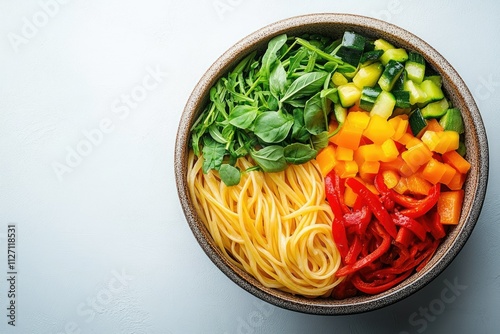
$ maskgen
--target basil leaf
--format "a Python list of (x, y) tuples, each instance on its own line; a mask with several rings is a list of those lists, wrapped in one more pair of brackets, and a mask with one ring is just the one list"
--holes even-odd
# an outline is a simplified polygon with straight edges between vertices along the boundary
[(229, 118), (229, 123), (236, 127), (243, 129), (247, 129), (250, 127), (257, 116), (258, 110), (256, 107), (247, 105), (238, 105), (230, 111)]
[(276, 172), (283, 171), (287, 167), (287, 163), (284, 156), (284, 150), (282, 146), (274, 145), (270, 145), (272, 146), (267, 146), (257, 151), (253, 150), (250, 153), (251, 156), (261, 168), (265, 172)]
[(304, 122), (304, 116), (303, 109), (299, 108), (295, 108), (293, 111), (294, 123), (292, 129), (292, 139), (294, 139), (300, 142), (306, 142), (310, 139), (311, 135), (307, 130), (305, 127)]
[(329, 140), (329, 136), (327, 130), (316, 135), (313, 135), (312, 138), (312, 144), (315, 150), (316, 149), (318, 151), (328, 146)]
[(240, 182), (241, 176), (239, 169), (229, 164), (222, 164), (219, 170), (219, 174), (221, 179), (226, 185), (227, 186), (232, 186), (236, 185)]
[(301, 164), (307, 162), (316, 157), (317, 151), (313, 149), (308, 145), (299, 143), (294, 143), (289, 145), (284, 148), (284, 153), (285, 159), (288, 163), (297, 164)]
[(282, 98), (279, 102), (285, 102), (285, 101), (297, 98), (297, 97), (315, 93), (320, 90), (328, 74), (327, 72), (310, 72), (302, 75), (293, 81), (290, 85)]
[(210, 137), (204, 137), (204, 143), (202, 151), (204, 159), (202, 169), (204, 174), (208, 173), (209, 170), (214, 169), (218, 170), (222, 163), (226, 150), (224, 145), (215, 141), (215, 140)]
[(273, 111), (269, 111), (262, 113), (255, 119), (255, 126), (254, 133), (262, 140), (267, 143), (277, 143), (283, 141), (287, 136), (294, 122), (293, 117), (290, 115), (279, 112)]
[(272, 71), (269, 78), (269, 85), (271, 93), (278, 99), (282, 96), (285, 91), (285, 89), (287, 82), (287, 75), (285, 70), (281, 62), (278, 62), (277, 64)]
[(322, 132), (327, 130), (327, 126), (324, 115), (322, 100), (319, 92), (306, 102), (304, 110), (304, 123), (306, 128), (311, 134), (316, 135)]
[(269, 77), (270, 72), (273, 64), (278, 59), (277, 54), (285, 43), (287, 39), (287, 34), (283, 34), (277, 36), (270, 40), (266, 51), (262, 59), (262, 68), (261, 66), (262, 73), (265, 77)]

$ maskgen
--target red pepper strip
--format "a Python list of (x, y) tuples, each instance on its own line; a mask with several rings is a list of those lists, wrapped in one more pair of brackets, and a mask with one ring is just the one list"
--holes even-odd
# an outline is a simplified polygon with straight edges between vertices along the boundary
[(332, 224), (332, 233), (333, 237), (342, 259), (344, 259), (349, 249), (348, 246), (348, 242), (343, 219), (343, 214), (334, 186), (334, 178), (335, 174), (332, 170), (325, 178), (325, 187), (327, 199), (334, 214), (334, 218)]
[(358, 235), (354, 235), (354, 239), (345, 258), (345, 264), (351, 264), (355, 262), (357, 258), (361, 251), (363, 244), (359, 236)]
[(334, 184), (334, 189), (336, 190), (336, 194), (339, 201), (340, 207), (342, 210), (344, 214), (350, 213), (351, 211), (344, 201), (345, 187), (345, 183), (343, 179), (341, 179), (339, 175), (333, 172), (332, 171)]
[(407, 272), (396, 278), (386, 283), (378, 284), (377, 282), (369, 283), (363, 281), (359, 275), (354, 275), (351, 279), (351, 281), (356, 288), (361, 291), (367, 294), (371, 294), (371, 295), (380, 293), (385, 291), (391, 288), (405, 279), (413, 272), (409, 269)]
[(396, 242), (404, 246), (405, 247), (409, 247), (414, 238), (414, 235), (408, 228), (401, 226), (398, 231), (395, 241)]
[(432, 258), (438, 247), (440, 242), (439, 240), (434, 240), (434, 241), (428, 249), (419, 257), (421, 260), (420, 264), (416, 267), (416, 270), (417, 272), (421, 270), (429, 261)]
[(439, 198), (440, 194), (440, 184), (438, 183), (432, 187), (427, 197), (421, 201), (418, 205), (411, 208), (402, 210), (401, 213), (411, 218), (417, 218), (425, 214), (432, 209), (437, 202)]
[(428, 227), (430, 232), (435, 239), (439, 239), (443, 238), (446, 234), (443, 224), (441, 222), (439, 214), (437, 211), (433, 211), (430, 217), (425, 216), (424, 222), (425, 222), (427, 227)]
[(342, 282), (335, 287), (332, 293), (335, 299), (344, 299), (350, 297), (356, 296), (358, 292), (358, 290), (353, 286), (351, 281), (350, 281), (349, 277), (346, 277)]
[(357, 180), (353, 178), (348, 178), (346, 181), (347, 184), (357, 195), (362, 197), (367, 205), (389, 234), (391, 237), (396, 238), (397, 230), (395, 225), (391, 217), (384, 206), (380, 202), (378, 197), (367, 188), (367, 187)]
[(368, 207), (364, 205), (361, 209), (353, 211), (344, 215), (344, 219), (346, 226), (356, 226), (357, 234), (361, 235), (364, 234), (369, 223), (371, 221), (372, 215)]
[(372, 263), (386, 252), (387, 252), (390, 247), (391, 243), (391, 238), (389, 234), (374, 221), (376, 231), (382, 236), (383, 240), (379, 247), (369, 254), (352, 264), (342, 267), (337, 271), (336, 276), (339, 277), (347, 275), (353, 273), (366, 266)]
[(392, 215), (394, 223), (399, 226), (405, 227), (407, 228), (415, 234), (421, 241), (425, 241), (426, 237), (426, 230), (423, 225), (414, 219), (411, 218), (405, 215), (400, 212), (397, 212)]

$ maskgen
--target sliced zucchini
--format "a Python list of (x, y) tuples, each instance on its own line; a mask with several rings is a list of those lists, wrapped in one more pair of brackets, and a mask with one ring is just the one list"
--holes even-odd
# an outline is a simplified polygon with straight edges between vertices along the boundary
[(340, 57), (344, 61), (356, 67), (357, 67), (359, 63), (365, 47), (366, 40), (363, 36), (353, 32), (346, 31), (343, 36), (341, 46), (338, 51), (336, 55)]
[(413, 110), (410, 115), (408, 121), (411, 129), (414, 136), (420, 138), (427, 126), (427, 122), (425, 118), (423, 116), (420, 109), (418, 108), (414, 110)]
[(393, 60), (398, 62), (403, 63), (408, 59), (408, 55), (405, 49), (399, 48), (397, 49), (390, 49), (386, 50), (380, 58), (381, 62), (385, 65), (387, 65), (390, 60)]
[(444, 130), (448, 130), (455, 131), (460, 134), (464, 133), (464, 125), (462, 117), (459, 109), (457, 108), (451, 108), (446, 111), (446, 112), (441, 118), (439, 122), (440, 124), (444, 129)]
[(382, 90), (378, 96), (370, 112), (370, 116), (377, 115), (384, 118), (387, 119), (392, 115), (394, 108), (396, 104), (396, 101), (393, 95), (389, 92)]
[(353, 78), (352, 81), (357, 87), (361, 89), (366, 86), (372, 87), (376, 84), (382, 73), (384, 69), (383, 65), (379, 61), (370, 65), (360, 68), (357, 73)]
[(387, 64), (378, 82), (381, 88), (386, 91), (391, 91), (395, 83), (401, 74), (403, 72), (404, 68), (403, 64), (394, 60), (390, 60)]
[(362, 92), (360, 100), (360, 108), (367, 111), (371, 111), (376, 100), (379, 95), (382, 91), (383, 90), (379, 87), (364, 87), (362, 91)]
[(349, 107), (353, 105), (360, 99), (361, 95), (361, 91), (354, 83), (350, 82), (350, 83), (345, 84), (338, 87), (338, 93), (340, 102), (343, 107)]
[(404, 84), (404, 90), (409, 91), (410, 95), (410, 102), (413, 106), (414, 105), (418, 103), (423, 103), (426, 99), (427, 97), (425, 92), (421, 89), (419, 85), (415, 84), (412, 80), (406, 80)]
[(423, 108), (421, 110), (423, 117), (427, 119), (432, 118), (439, 118), (443, 116), (447, 111), (450, 106), (447, 99), (445, 98), (444, 98), (439, 101), (433, 102), (428, 104)]
[(426, 66), (425, 64), (425, 60), (421, 54), (414, 52), (410, 52), (408, 56), (408, 60), (405, 64), (405, 69), (407, 73), (409, 79), (419, 84), (424, 80), (425, 70)]
[(411, 107), (410, 98), (410, 94), (408, 91), (402, 90), (393, 90), (392, 93), (394, 95), (396, 102), (396, 107), (404, 109), (409, 108)]
[(360, 63), (363, 64), (369, 62), (377, 61), (382, 55), (385, 52), (382, 50), (370, 50), (372, 51), (368, 51), (364, 52), (360, 60)]
[(377, 50), (381, 50), (386, 51), (389, 49), (393, 49), (395, 48), (392, 44), (387, 41), (383, 39), (378, 39), (374, 41), (374, 49)]
[(432, 75), (424, 77), (424, 80), (430, 80), (434, 82), (438, 87), (441, 87), (442, 85), (442, 77), (439, 75)]
[(343, 124), (345, 122), (347, 115), (347, 108), (346, 108), (341, 105), (337, 103), (335, 103), (333, 108), (335, 117), (337, 121), (339, 124)]
[(418, 102), (426, 104), (431, 102), (438, 101), (444, 98), (444, 94), (441, 88), (435, 84), (432, 80), (425, 80), (420, 84), (420, 88), (425, 92), (426, 96), (424, 100)]

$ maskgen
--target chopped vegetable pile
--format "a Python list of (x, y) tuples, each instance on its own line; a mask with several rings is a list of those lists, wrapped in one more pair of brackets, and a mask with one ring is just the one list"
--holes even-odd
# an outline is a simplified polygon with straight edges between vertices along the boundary
[[(462, 187), (471, 165), (465, 160), (464, 125), (460, 110), (452, 105), (443, 92), (441, 77), (430, 68), (420, 53), (396, 47), (382, 39), (371, 39), (347, 30), (339, 40), (313, 34), (294, 37), (279, 35), (272, 39), (263, 55), (254, 52), (246, 57), (210, 90), (210, 101), (193, 126), (190, 144), (196, 155), (204, 157), (203, 171), (217, 170), (226, 186), (238, 184), (242, 173), (254, 170), (273, 172), (284, 170), (288, 164), (301, 164), (315, 158), (324, 177), (327, 199), (335, 216), (332, 226), (332, 234), (342, 259), (342, 266), (335, 275), (346, 278), (333, 292), (335, 298), (346, 298), (360, 293), (374, 294), (386, 291), (426, 265), (445, 236), (447, 226), (458, 224), (464, 195)], [(237, 158), (251, 155), (256, 165), (244, 171), (234, 168)]]

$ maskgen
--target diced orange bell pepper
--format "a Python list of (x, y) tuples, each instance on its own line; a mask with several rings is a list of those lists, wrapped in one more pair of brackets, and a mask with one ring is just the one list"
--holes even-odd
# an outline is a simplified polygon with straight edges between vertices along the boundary
[(365, 112), (359, 111), (357, 112), (349, 112), (347, 115), (347, 122), (352, 126), (356, 128), (363, 129), (364, 131), (368, 125), (370, 121), (370, 117), (368, 112)]
[(337, 161), (336, 162), (335, 153), (335, 147), (332, 145), (328, 145), (328, 146), (324, 148), (317, 154), (316, 159), (317, 162), (320, 168), (320, 170), (323, 176), (326, 176), (334, 167)]
[(449, 151), (442, 155), (443, 161), (449, 164), (459, 171), (460, 173), (465, 174), (468, 172), (471, 167), (470, 163), (466, 160), (459, 154), (455, 151)]
[(364, 161), (359, 167), (359, 171), (360, 173), (373, 174), (377, 174), (380, 168), (380, 162), (376, 161)]
[(456, 225), (459, 223), (460, 215), (462, 207), (464, 195), (464, 190), (456, 190), (454, 191), (441, 192), (437, 205), (437, 210), (439, 214), (440, 218), (442, 224)]
[(433, 118), (431, 119), (429, 119), (427, 123), (427, 127), (426, 130), (429, 131), (439, 132), (444, 130), (443, 128), (439, 123), (437, 119)]
[(408, 191), (407, 178), (405, 177), (401, 177), (399, 181), (393, 189), (398, 193), (400, 194), (404, 194)]
[(453, 167), (446, 163), (443, 163), (444, 170), (445, 170), (439, 182), (446, 185), (447, 184), (449, 184), (455, 175), (455, 174), (459, 172), (457, 171)]
[(344, 203), (348, 206), (352, 208), (353, 207), (355, 202), (356, 202), (357, 196), (357, 194), (348, 186), (345, 187), (344, 196)]
[(388, 120), (389, 124), (393, 127), (395, 132), (394, 133), (391, 138), (396, 141), (400, 139), (405, 133), (407, 133), (408, 124), (408, 119), (407, 115), (399, 115)]
[(428, 162), (432, 157), (432, 153), (424, 143), (422, 142), (410, 147), (407, 151), (402, 152), (401, 155), (402, 159), (406, 162), (413, 172), (416, 172), (420, 167)]
[(433, 184), (439, 183), (446, 170), (444, 164), (440, 162), (433, 158), (431, 158), (427, 163), (421, 173), (424, 179), (425, 179)]
[(458, 190), (462, 189), (463, 185), (463, 184), (465, 181), (465, 174), (463, 174), (457, 171), (451, 180), (446, 184), (450, 190)]
[(355, 150), (358, 148), (363, 133), (363, 129), (358, 128), (350, 125), (350, 124), (347, 120), (341, 128), (338, 133), (331, 137), (330, 141), (336, 144), (336, 145)]
[(421, 195), (427, 196), (432, 186), (431, 183), (416, 174), (413, 174), (408, 177), (407, 178), (407, 183), (408, 189), (411, 193)]

